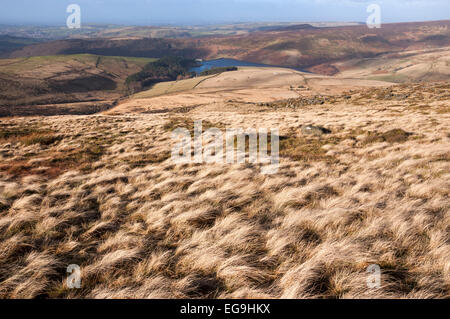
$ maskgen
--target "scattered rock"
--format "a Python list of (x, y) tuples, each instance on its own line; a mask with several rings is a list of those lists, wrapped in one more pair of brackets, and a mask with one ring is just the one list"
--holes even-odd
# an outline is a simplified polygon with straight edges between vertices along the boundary
[(395, 98), (398, 100), (404, 100), (409, 98), (409, 94), (398, 94), (394, 96), (396, 97)]
[(271, 106), (275, 108), (290, 108), (294, 109), (299, 108), (304, 106), (315, 105), (322, 105), (326, 103), (331, 103), (335, 100), (329, 97), (326, 97), (319, 95), (311, 97), (301, 97), (293, 99), (289, 99), (275, 102), (271, 103)]
[(331, 134), (331, 131), (323, 127), (310, 125), (305, 125), (307, 126), (302, 126), (301, 130), (302, 134), (307, 135), (311, 135), (320, 136), (326, 134)]

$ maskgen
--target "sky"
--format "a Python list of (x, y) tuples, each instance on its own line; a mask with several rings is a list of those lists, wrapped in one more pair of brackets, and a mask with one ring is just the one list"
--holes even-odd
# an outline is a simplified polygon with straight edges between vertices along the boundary
[(373, 3), (381, 5), (382, 23), (416, 21), (443, 20), (450, 19), (450, 0), (301, 0), (0, 0), (0, 24), (51, 25), (65, 25), (68, 15), (65, 10), (69, 4), (78, 4), (81, 9), (81, 19), (84, 24), (158, 25), (168, 24), (173, 25), (196, 25), (247, 22), (301, 22), (340, 21), (365, 22), (369, 14), (366, 10), (368, 6)]

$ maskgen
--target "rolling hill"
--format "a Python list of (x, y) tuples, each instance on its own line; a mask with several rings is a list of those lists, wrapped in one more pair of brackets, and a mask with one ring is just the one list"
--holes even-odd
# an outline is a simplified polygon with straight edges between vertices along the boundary
[(326, 28), (313, 28), (301, 26), (280, 28), (270, 31), (260, 31), (240, 35), (224, 36), (209, 36), (200, 38), (174, 39), (160, 39), (136, 37), (118, 38), (74, 39), (54, 41), (27, 46), (11, 53), (9, 57), (27, 57), (41, 55), (73, 54), (86, 53), (111, 56), (160, 57), (166, 55), (176, 55), (188, 58), (195, 58), (212, 59), (225, 57), (253, 62), (297, 68), (306, 68), (357, 58), (372, 58), (382, 54), (431, 48), (438, 48), (450, 45), (450, 20), (441, 21), (414, 23), (384, 24), (381, 29), (370, 29), (363, 25)]

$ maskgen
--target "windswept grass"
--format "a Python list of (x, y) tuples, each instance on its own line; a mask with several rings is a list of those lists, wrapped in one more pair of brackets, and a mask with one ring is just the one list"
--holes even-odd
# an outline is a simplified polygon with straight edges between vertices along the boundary
[(379, 142), (400, 143), (403, 143), (407, 141), (411, 135), (414, 135), (411, 133), (405, 132), (404, 130), (400, 129), (394, 129), (383, 133), (373, 132), (369, 132), (368, 136), (367, 137), (363, 142), (367, 144)]
[[(413, 108), (408, 100), (395, 101), (397, 114), (392, 116), (390, 99), (375, 105), (352, 97), (348, 102), (325, 107), (314, 105), (300, 111), (241, 112), (245, 104), (237, 112), (222, 112), (223, 104), (204, 110), (200, 108), (182, 115), (170, 113), (105, 116), (80, 116), (2, 120), (0, 147), (0, 298), (450, 298), (449, 198), (450, 178), (448, 117), (433, 106), (426, 115)], [(277, 175), (262, 175), (263, 164), (214, 164), (192, 163), (177, 165), (170, 160), (171, 132), (174, 128), (185, 127), (192, 132), (194, 120), (203, 120), (203, 127), (280, 128), (280, 165)], [(67, 265), (78, 264), (82, 272), (81, 289), (69, 289), (66, 283)], [(373, 290), (367, 287), (367, 267), (373, 263), (381, 267), (381, 287)], [(331, 133), (316, 137), (301, 134), (301, 126), (312, 124), (330, 129)], [(432, 105), (436, 95), (430, 88), (423, 90), (425, 103)], [(35, 137), (38, 132), (61, 138), (53, 143)], [(23, 139), (37, 142), (24, 144)]]

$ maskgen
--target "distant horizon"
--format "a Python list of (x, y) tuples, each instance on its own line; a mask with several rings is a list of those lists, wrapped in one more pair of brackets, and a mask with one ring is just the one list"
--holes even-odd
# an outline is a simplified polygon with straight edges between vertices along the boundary
[(368, 17), (367, 8), (369, 4), (377, 4), (381, 6), (382, 23), (422, 22), (448, 20), (450, 16), (450, 0), (380, 0), (376, 1), (354, 0), (216, 0), (193, 0), (188, 3), (183, 0), (42, 0), (38, 1), (30, 0), (3, 0), (0, 16), (0, 25), (21, 26), (64, 26), (68, 15), (66, 9), (69, 4), (78, 4), (81, 8), (82, 24), (97, 25), (154, 26), (199, 26), (250, 23), (288, 23), (302, 21), (313, 22), (353, 22), (364, 23)]
[[(166, 23), (150, 24), (146, 25), (142, 24), (109, 23), (86, 22), (81, 26), (90, 27), (96, 26), (100, 27), (104, 26), (121, 27), (200, 27), (215, 26), (255, 24), (306, 24), (329, 23), (351, 23), (363, 25), (366, 23), (362, 21), (340, 21), (325, 20), (321, 21), (253, 21), (225, 22), (216, 22), (197, 24), (174, 24)], [(8, 24), (0, 23), (0, 27), (41, 27), (45, 28), (54, 27), (66, 27), (66, 24), (36, 24), (32, 23), (12, 24), (14, 23)], [(450, 19), (437, 19), (435, 20), (426, 20), (404, 21), (387, 22), (383, 24), (420, 23), (446, 21), (450, 21)]]

